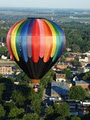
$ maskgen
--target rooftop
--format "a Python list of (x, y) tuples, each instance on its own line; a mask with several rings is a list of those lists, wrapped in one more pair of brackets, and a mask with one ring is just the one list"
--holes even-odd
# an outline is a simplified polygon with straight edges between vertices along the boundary
[(88, 81), (79, 80), (81, 81), (75, 81), (76, 84), (90, 84), (90, 83), (89, 79)]
[(69, 91), (69, 89), (67, 85), (67, 83), (59, 82), (57, 82), (53, 81), (51, 85), (51, 94), (56, 94), (63, 95), (67, 95)]

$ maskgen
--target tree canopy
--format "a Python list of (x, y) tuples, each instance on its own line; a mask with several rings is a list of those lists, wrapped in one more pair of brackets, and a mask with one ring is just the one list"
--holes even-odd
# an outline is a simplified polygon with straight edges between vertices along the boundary
[(86, 95), (86, 91), (80, 86), (74, 86), (70, 88), (69, 95), (69, 99), (81, 100), (85, 99)]
[(5, 112), (7, 111), (5, 111), (3, 106), (0, 104), (0, 119), (5, 118)]
[(70, 111), (69, 105), (66, 103), (64, 102), (60, 104), (54, 104), (54, 109), (55, 113), (61, 116), (66, 117), (70, 116), (69, 109)]
[(66, 74), (66, 78), (69, 79), (71, 77), (71, 73), (70, 69), (63, 69), (62, 72), (64, 74)]
[(16, 108), (12, 108), (9, 113), (8, 117), (11, 118), (17, 118), (24, 113), (24, 109), (23, 108), (19, 108), (15, 107)]
[(74, 117), (73, 116), (71, 120), (81, 120), (79, 117), (75, 116)]
[(85, 73), (82, 78), (84, 79), (82, 80), (90, 80), (90, 71), (89, 71)]
[(23, 118), (23, 120), (39, 120), (39, 118), (38, 114), (34, 113), (30, 113), (26, 114)]

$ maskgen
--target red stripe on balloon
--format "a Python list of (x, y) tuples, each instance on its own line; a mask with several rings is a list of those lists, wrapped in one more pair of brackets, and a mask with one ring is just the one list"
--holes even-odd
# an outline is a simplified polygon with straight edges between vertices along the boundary
[(44, 57), (45, 51), (45, 34), (43, 21), (41, 19), (37, 19), (39, 25), (40, 33), (40, 58)]
[(38, 20), (35, 20), (32, 31), (32, 57), (34, 62), (37, 63), (39, 59), (40, 45), (40, 34), (39, 25), (37, 21)]
[(45, 21), (43, 21), (44, 25), (45, 33), (45, 49), (44, 62), (47, 62), (49, 60), (51, 53), (52, 49), (53, 41), (52, 33), (48, 25)]

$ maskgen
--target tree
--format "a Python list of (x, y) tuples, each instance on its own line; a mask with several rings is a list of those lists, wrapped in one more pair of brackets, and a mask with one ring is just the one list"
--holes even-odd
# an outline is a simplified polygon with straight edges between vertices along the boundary
[(40, 120), (46, 120), (42, 117), (40, 117)]
[(6, 78), (3, 78), (1, 82), (3, 85), (4, 83), (4, 89), (3, 96), (3, 100), (7, 100), (5, 101), (10, 100), (11, 95), (13, 86), (13, 80), (14, 82), (13, 78), (8, 78), (10, 77)]
[(17, 90), (14, 90), (12, 94), (12, 99), (17, 105), (22, 106), (23, 106), (26, 99), (25, 96), (23, 96), (21, 92)]
[(84, 80), (90, 80), (90, 71), (86, 72), (82, 78)]
[(14, 70), (16, 70), (20, 69), (20, 68), (17, 63), (16, 65), (15, 63)]
[(23, 120), (39, 120), (39, 118), (38, 114), (34, 113), (29, 113), (25, 115), (24, 114)]
[(55, 113), (59, 115), (60, 116), (66, 117), (70, 116), (70, 112), (69, 114), (70, 109), (69, 105), (66, 103), (64, 102), (60, 104), (54, 104), (54, 109)]
[(47, 87), (48, 84), (51, 83), (52, 79), (53, 80), (54, 75), (54, 71), (51, 69), (43, 76), (45, 77), (41, 78), (41, 85), (44, 85), (42, 86)]
[(74, 43), (71, 47), (72, 52), (79, 52), (80, 50), (80, 49), (79, 45), (75, 44)]
[(10, 111), (12, 109), (16, 107), (14, 102), (12, 101), (8, 102), (6, 102), (4, 103), (4, 107), (6, 111), (7, 116)]
[(0, 81), (3, 77), (4, 76), (0, 74)]
[(38, 99), (34, 99), (36, 100), (31, 101), (31, 108), (35, 113), (40, 114), (41, 112), (41, 101)]
[(63, 56), (61, 56), (59, 60), (61, 61), (59, 62), (65, 62), (65, 57)]
[(33, 112), (38, 114), (38, 116), (41, 112), (41, 106), (42, 98), (39, 97), (37, 93), (31, 92), (28, 99), (29, 99), (30, 103), (30, 107)]
[(79, 117), (75, 116), (74, 117), (73, 116), (71, 120), (81, 120)]
[(2, 99), (3, 92), (5, 89), (5, 84), (4, 83), (0, 83), (0, 102)]
[(69, 93), (69, 99), (82, 100), (86, 97), (86, 91), (80, 86), (74, 86), (70, 88)]
[(21, 73), (17, 75), (17, 81), (19, 81), (21, 83), (29, 83), (30, 79), (25, 73)]
[(56, 120), (66, 120), (65, 117), (61, 116), (60, 116), (55, 119)]
[(2, 46), (1, 48), (0, 46), (0, 52), (1, 56), (3, 53), (4, 55), (7, 50), (7, 47), (6, 46)]
[(30, 94), (30, 92), (31, 88), (27, 86), (29, 85), (26, 84), (19, 84), (18, 87), (17, 85), (15, 90), (13, 90), (12, 95), (12, 99), (17, 105), (22, 107), (22, 106), (26, 105), (26, 101)]
[(45, 111), (45, 120), (54, 120), (55, 116), (54, 118), (54, 110), (52, 106), (50, 106), (46, 108)]
[(54, 113), (54, 110), (52, 106), (50, 106), (46, 108), (45, 113), (46, 116), (51, 115)]
[(82, 120), (89, 120), (90, 118), (90, 113), (85, 115), (82, 117)]
[(0, 119), (4, 118), (5, 116), (6, 111), (5, 111), (3, 106), (0, 104)]
[(71, 73), (70, 69), (65, 69), (61, 71), (63, 72), (61, 73), (66, 74), (66, 78), (69, 79), (71, 77)]
[(19, 108), (15, 107), (16, 108), (11, 109), (8, 116), (10, 118), (17, 118), (21, 116), (24, 112), (24, 109), (23, 108)]
[(71, 61), (71, 63), (73, 66), (80, 67), (81, 65), (81, 63), (77, 60), (73, 60), (75, 61)]

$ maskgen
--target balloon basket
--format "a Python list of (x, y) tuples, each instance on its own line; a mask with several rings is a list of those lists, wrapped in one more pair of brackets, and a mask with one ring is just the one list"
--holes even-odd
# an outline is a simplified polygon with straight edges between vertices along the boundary
[(35, 84), (40, 84), (40, 79), (33, 79), (32, 78), (31, 83), (37, 85)]
[(37, 93), (39, 90), (40, 79), (32, 79), (31, 81), (33, 88), (33, 92)]

